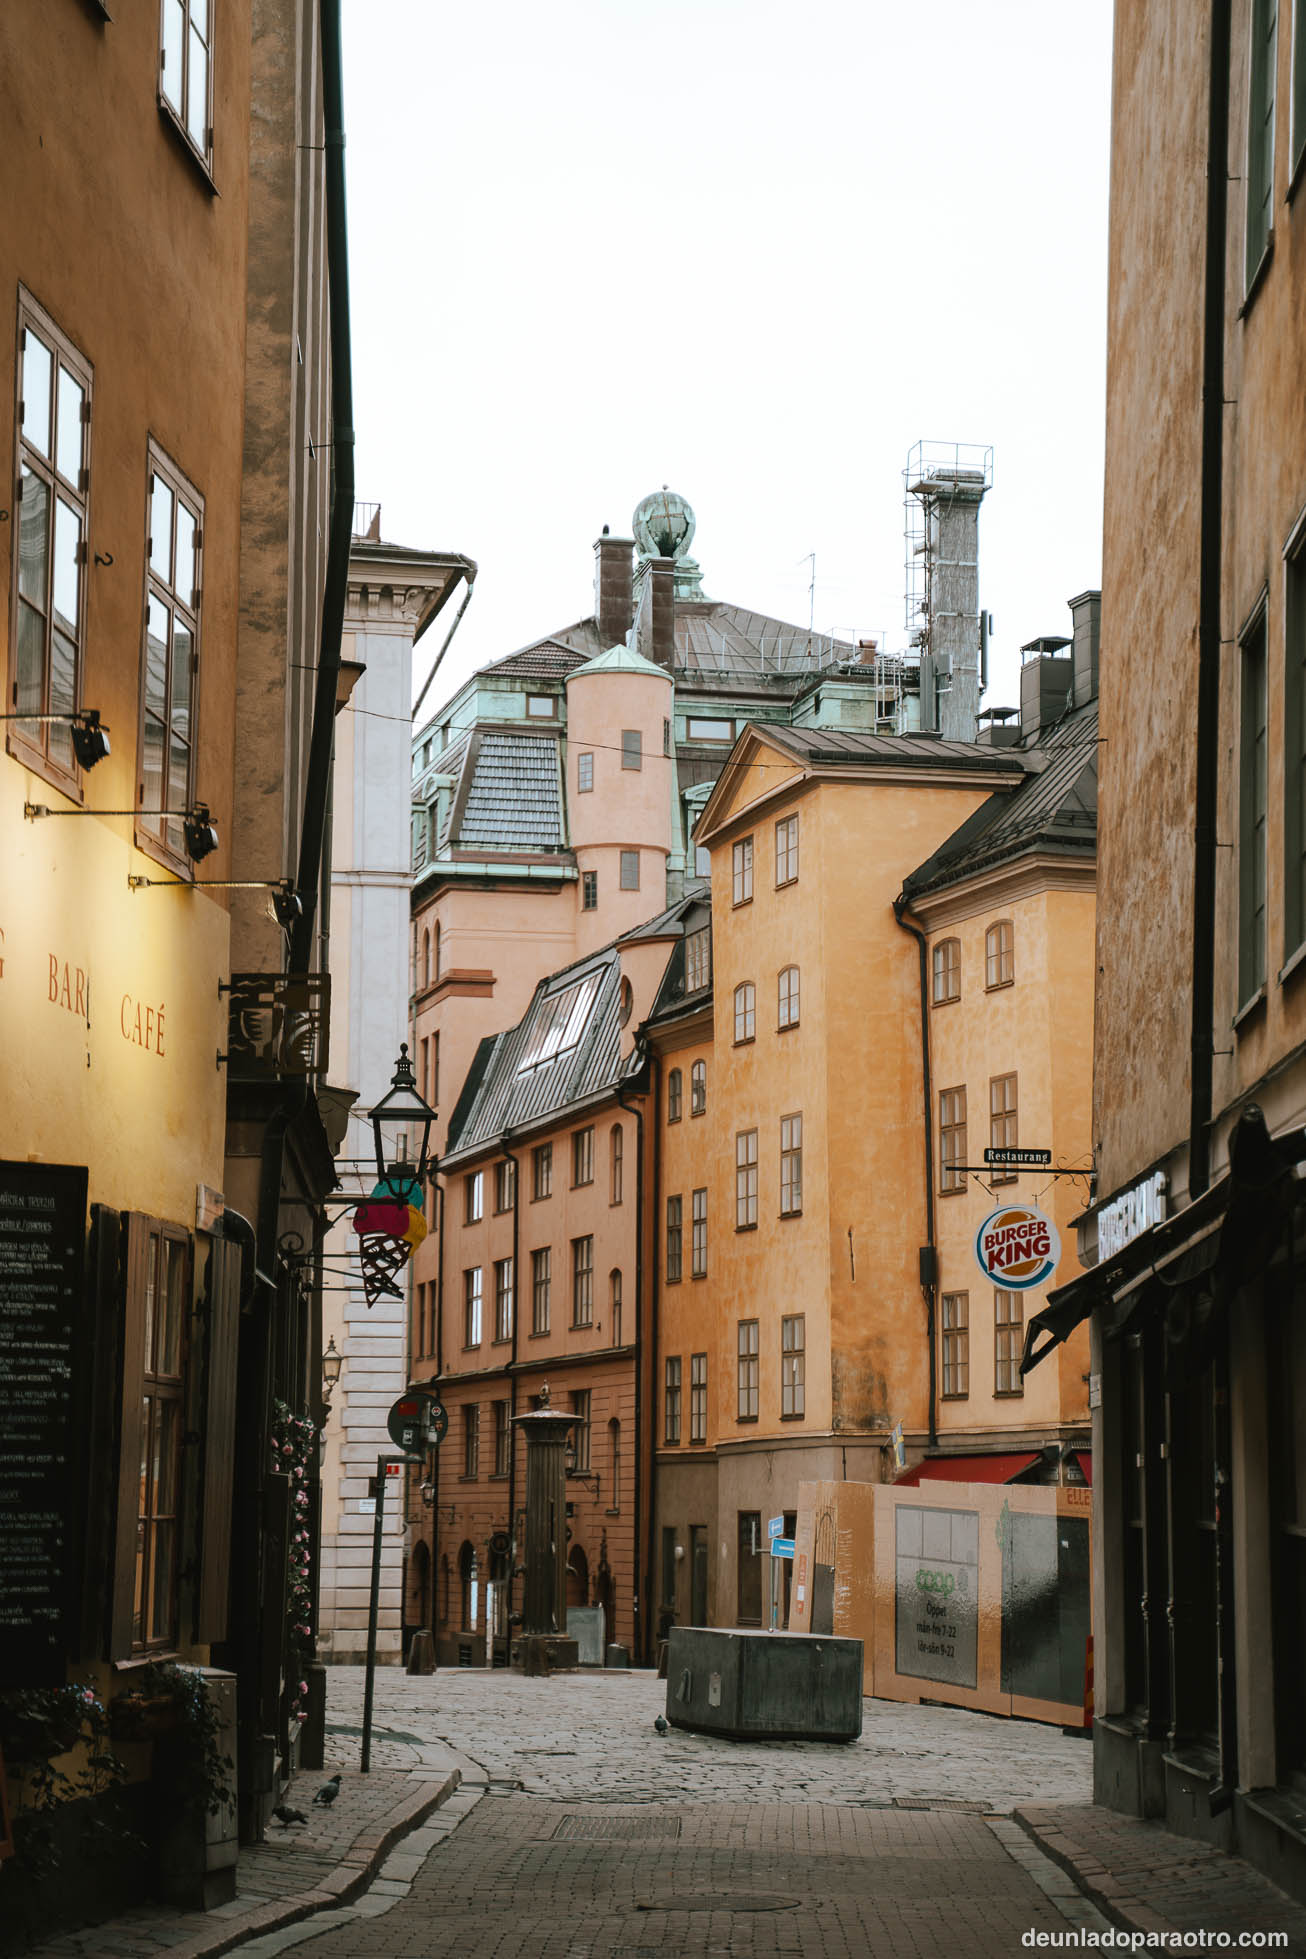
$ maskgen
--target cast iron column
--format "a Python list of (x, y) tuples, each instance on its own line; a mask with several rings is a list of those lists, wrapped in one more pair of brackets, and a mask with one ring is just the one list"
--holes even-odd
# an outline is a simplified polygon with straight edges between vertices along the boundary
[(566, 1639), (566, 1557), (567, 1553), (565, 1445), (576, 1416), (550, 1408), (547, 1382), (541, 1392), (539, 1409), (513, 1418), (526, 1440), (525, 1543), (521, 1554), (524, 1577), (520, 1662), (527, 1672), (544, 1671), (551, 1665), (576, 1664), (575, 1642)]

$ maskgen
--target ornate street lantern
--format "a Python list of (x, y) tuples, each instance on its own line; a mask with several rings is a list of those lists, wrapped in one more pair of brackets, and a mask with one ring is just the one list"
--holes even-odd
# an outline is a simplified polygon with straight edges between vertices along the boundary
[[(423, 1187), (433, 1167), (429, 1158), (429, 1135), (438, 1114), (418, 1092), (406, 1043), (402, 1043), (390, 1089), (369, 1113), (374, 1135), (378, 1178), (391, 1196), (398, 1200), (412, 1183)], [(409, 1157), (413, 1141), (420, 1129), (420, 1140), (416, 1164)]]

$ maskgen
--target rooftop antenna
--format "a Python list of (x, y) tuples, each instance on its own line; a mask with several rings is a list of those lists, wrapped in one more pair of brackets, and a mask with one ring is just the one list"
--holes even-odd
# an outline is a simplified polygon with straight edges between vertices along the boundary
[(814, 628), (815, 587), (816, 579), (816, 554), (814, 550), (796, 562), (801, 563), (810, 563), (811, 569), (811, 577), (809, 587), (809, 637)]

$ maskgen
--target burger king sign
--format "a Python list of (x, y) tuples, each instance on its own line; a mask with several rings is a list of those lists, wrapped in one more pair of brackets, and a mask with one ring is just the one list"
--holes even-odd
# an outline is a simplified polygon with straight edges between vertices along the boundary
[(1041, 1285), (1055, 1270), (1061, 1251), (1058, 1231), (1053, 1221), (1036, 1208), (1010, 1204), (990, 1213), (980, 1225), (975, 1242), (976, 1258), (981, 1271), (1001, 1289), (1025, 1291)]

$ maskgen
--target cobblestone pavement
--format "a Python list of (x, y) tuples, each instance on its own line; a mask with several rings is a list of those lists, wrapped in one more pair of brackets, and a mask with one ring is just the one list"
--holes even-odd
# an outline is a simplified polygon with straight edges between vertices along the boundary
[[(1088, 1795), (1089, 1747), (1051, 1730), (944, 1709), (866, 1702), (866, 1731), (856, 1744), (739, 1744), (653, 1728), (667, 1689), (649, 1673), (573, 1674), (543, 1680), (464, 1669), (416, 1679), (388, 1671), (377, 1679), (373, 1760), (398, 1767), (416, 1747), (438, 1740), (465, 1779), (443, 1808), (387, 1858), (379, 1878), (355, 1904), (241, 1945), (242, 1959), (267, 1959), (303, 1945), (306, 1959), (509, 1959), (673, 1959), (674, 1955), (823, 1959), (925, 1959), (954, 1946), (980, 1959), (1022, 1952), (1021, 1934), (1107, 1923), (1016, 1825), (997, 1815), (1025, 1799)], [(328, 1728), (336, 1754), (357, 1743), (363, 1678), (353, 1670), (330, 1670)]]
[[(1051, 1727), (952, 1709), (866, 1700), (862, 1735), (854, 1744), (740, 1743), (675, 1730), (660, 1739), (652, 1724), (666, 1702), (666, 1684), (647, 1671), (561, 1674), (542, 1680), (499, 1671), (446, 1669), (421, 1678), (386, 1669), (377, 1675), (375, 1723), (386, 1732), (374, 1743), (373, 1762), (398, 1766), (417, 1740), (442, 1742), (477, 1766), (463, 1771), (559, 1800), (628, 1803), (747, 1801), (836, 1805), (914, 1799), (982, 1805), (1001, 1815), (1021, 1804), (1087, 1802), (1091, 1797), (1091, 1745)], [(358, 1744), (346, 1731), (361, 1723), (363, 1671), (331, 1667), (328, 1676), (328, 1740), (337, 1755)]]

